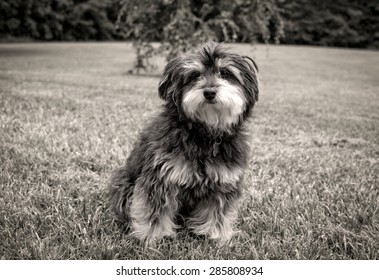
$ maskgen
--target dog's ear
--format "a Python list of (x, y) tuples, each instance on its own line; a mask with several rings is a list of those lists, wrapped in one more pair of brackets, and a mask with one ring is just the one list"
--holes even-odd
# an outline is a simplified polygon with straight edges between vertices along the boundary
[(254, 102), (256, 102), (258, 101), (259, 91), (259, 81), (258, 74), (259, 70), (257, 65), (255, 61), (251, 58), (247, 56), (242, 56), (242, 57), (246, 63), (250, 71), (254, 73), (253, 77), (255, 84), (254, 88), (252, 90), (254, 94)]
[(257, 65), (255, 61), (251, 58), (247, 56), (243, 56), (243, 58), (248, 65), (250, 69), (250, 70), (254, 71), (256, 75), (259, 73), (259, 70)]
[(174, 58), (176, 59), (171, 60), (166, 66), (164, 70), (163, 76), (159, 84), (158, 89), (159, 97), (166, 101), (170, 99), (171, 94), (175, 91), (175, 76), (177, 72), (177, 68), (180, 60), (180, 58)]

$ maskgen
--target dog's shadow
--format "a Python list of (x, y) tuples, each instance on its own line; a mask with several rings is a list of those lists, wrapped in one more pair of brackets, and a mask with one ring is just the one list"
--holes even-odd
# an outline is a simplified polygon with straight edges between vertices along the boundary
[(114, 221), (114, 222), (119, 230), (124, 234), (129, 235), (131, 233), (131, 229), (130, 224), (123, 221), (117, 220)]

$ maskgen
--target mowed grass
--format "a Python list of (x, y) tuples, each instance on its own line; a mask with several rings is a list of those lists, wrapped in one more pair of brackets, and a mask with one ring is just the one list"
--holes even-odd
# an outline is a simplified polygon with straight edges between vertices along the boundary
[(176, 238), (163, 240), (150, 248), (126, 234), (125, 228), (114, 221), (113, 214), (107, 209), (106, 190), (111, 171), (124, 163), (140, 131), (153, 115), (159, 111), (162, 102), (157, 95), (157, 87), (164, 64), (164, 59), (157, 59), (158, 69), (151, 75), (136, 76), (127, 74), (134, 61), (134, 54), (130, 43), (86, 43), (36, 44), (0, 44), (0, 258), (5, 259), (379, 259), (379, 53), (370, 51), (284, 46), (269, 46), (231, 45), (232, 49), (255, 58), (260, 67), (261, 93), (251, 125), (252, 133), (250, 163), (245, 176), (245, 191), (237, 225), (240, 232), (227, 245), (220, 247), (210, 240), (194, 236), (181, 229)]

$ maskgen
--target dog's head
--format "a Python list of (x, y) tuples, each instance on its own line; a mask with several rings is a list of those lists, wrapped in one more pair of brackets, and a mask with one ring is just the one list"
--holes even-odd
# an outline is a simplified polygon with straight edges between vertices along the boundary
[(258, 90), (257, 66), (251, 58), (230, 52), (221, 45), (214, 43), (209, 43), (202, 46), (196, 51), (179, 57), (169, 62), (164, 71), (164, 75), (159, 85), (159, 96), (171, 105), (179, 110), (185, 117), (190, 119), (195, 122), (203, 123), (213, 129), (227, 131), (233, 126), (237, 125), (249, 115), (255, 103), (258, 99), (259, 89)]

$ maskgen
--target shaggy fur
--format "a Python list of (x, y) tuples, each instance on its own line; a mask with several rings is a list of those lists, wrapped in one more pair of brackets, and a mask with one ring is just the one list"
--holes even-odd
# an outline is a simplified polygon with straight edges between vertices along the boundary
[(237, 215), (239, 200), (241, 196), (241, 183), (243, 171), (247, 164), (247, 155), (249, 150), (248, 137), (244, 124), (258, 98), (258, 90), (257, 67), (253, 60), (228, 51), (220, 44), (210, 43), (202, 46), (194, 52), (177, 58), (168, 63), (164, 71), (164, 75), (159, 85), (159, 96), (165, 100), (164, 109), (142, 132), (125, 165), (114, 172), (110, 186), (109, 196), (111, 207), (120, 220), (130, 223), (133, 235), (148, 242), (155, 241), (165, 236), (174, 236), (180, 220), (196, 234), (203, 235), (224, 242), (230, 239), (233, 234), (233, 226)]

